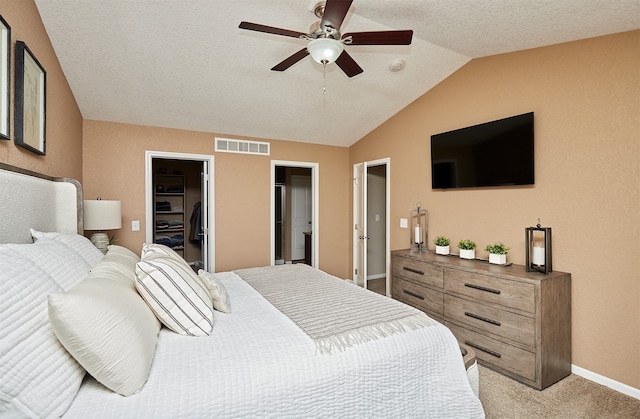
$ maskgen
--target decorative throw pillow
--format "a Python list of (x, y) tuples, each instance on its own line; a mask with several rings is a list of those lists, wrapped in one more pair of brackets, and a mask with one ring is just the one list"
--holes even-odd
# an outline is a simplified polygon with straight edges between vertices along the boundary
[(157, 255), (165, 256), (173, 259), (180, 260), (184, 260), (176, 251), (167, 246), (160, 244), (154, 243), (148, 244), (144, 243), (141, 254), (141, 259), (144, 260), (145, 258)]
[(78, 253), (89, 265), (91, 267), (95, 266), (102, 258), (104, 254), (94, 246), (89, 239), (79, 234), (52, 232), (41, 232), (30, 228), (32, 238), (36, 241), (43, 238), (53, 239), (65, 244)]
[[(84, 370), (63, 347), (56, 337), (47, 318), (47, 294), (61, 292), (62, 288), (45, 272), (24, 255), (8, 245), (0, 245), (0, 417), (60, 417), (65, 412), (75, 396), (85, 374)], [(58, 259), (60, 265), (66, 262), (62, 259)], [(34, 244), (24, 244), (19, 246), (34, 246)]]
[(140, 390), (146, 383), (155, 351), (160, 324), (154, 314), (136, 291), (133, 280), (137, 256), (129, 254), (122, 249), (111, 246), (104, 258), (92, 271), (87, 279), (66, 293), (55, 293), (48, 296), (50, 322), (57, 337), (78, 362), (98, 381), (111, 390), (126, 397)]
[(228, 294), (225, 287), (217, 277), (212, 273), (203, 270), (199, 270), (198, 275), (203, 281), (207, 287), (212, 300), (213, 306), (214, 309), (225, 313), (231, 313), (231, 308)]
[(206, 287), (198, 276), (185, 261), (161, 255), (148, 255), (136, 265), (136, 280), (135, 285), (138, 291), (162, 323), (170, 329), (179, 334), (194, 336), (205, 336), (211, 333), (213, 326), (213, 308), (211, 298)]

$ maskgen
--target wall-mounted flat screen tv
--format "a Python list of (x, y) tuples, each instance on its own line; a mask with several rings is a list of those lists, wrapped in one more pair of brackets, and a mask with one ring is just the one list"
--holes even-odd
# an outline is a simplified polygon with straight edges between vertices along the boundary
[(534, 112), (528, 113), (434, 135), (431, 136), (431, 153), (432, 189), (468, 188), (515, 185), (534, 185)]

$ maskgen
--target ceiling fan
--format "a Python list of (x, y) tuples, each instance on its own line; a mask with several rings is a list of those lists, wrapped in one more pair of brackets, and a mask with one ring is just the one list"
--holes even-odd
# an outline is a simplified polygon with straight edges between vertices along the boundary
[(271, 70), (276, 71), (284, 71), (310, 54), (314, 60), (324, 66), (329, 63), (335, 62), (349, 78), (363, 72), (363, 70), (344, 49), (344, 45), (411, 45), (413, 30), (358, 32), (347, 33), (341, 36), (340, 28), (353, 0), (327, 0), (317, 4), (314, 8), (314, 13), (321, 20), (312, 25), (308, 34), (291, 30), (278, 28), (244, 21), (240, 23), (239, 28), (249, 30), (308, 40), (307, 46), (274, 66)]

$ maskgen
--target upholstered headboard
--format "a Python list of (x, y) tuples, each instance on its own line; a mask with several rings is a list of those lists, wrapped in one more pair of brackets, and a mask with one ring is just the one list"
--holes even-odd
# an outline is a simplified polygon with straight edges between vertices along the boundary
[(75, 233), (83, 234), (82, 191), (80, 183), (74, 179), (66, 178), (55, 178), (5, 164), (0, 162), (0, 243), (27, 243), (31, 242), (30, 228), (46, 232), (51, 231)]

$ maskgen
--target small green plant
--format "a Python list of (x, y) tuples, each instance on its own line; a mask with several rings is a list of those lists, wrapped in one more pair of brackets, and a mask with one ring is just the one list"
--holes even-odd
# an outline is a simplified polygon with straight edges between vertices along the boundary
[(441, 236), (437, 236), (434, 240), (434, 244), (437, 246), (449, 246), (450, 244), (450, 239), (447, 237), (443, 235), (439, 235)]
[(487, 251), (490, 253), (494, 254), (505, 255), (509, 253), (510, 247), (509, 247), (504, 244), (500, 242), (496, 242), (495, 244), (490, 244), (485, 247), (485, 251)]
[(458, 248), (462, 250), (473, 250), (476, 248), (476, 244), (474, 241), (467, 239), (463, 239), (458, 242)]

